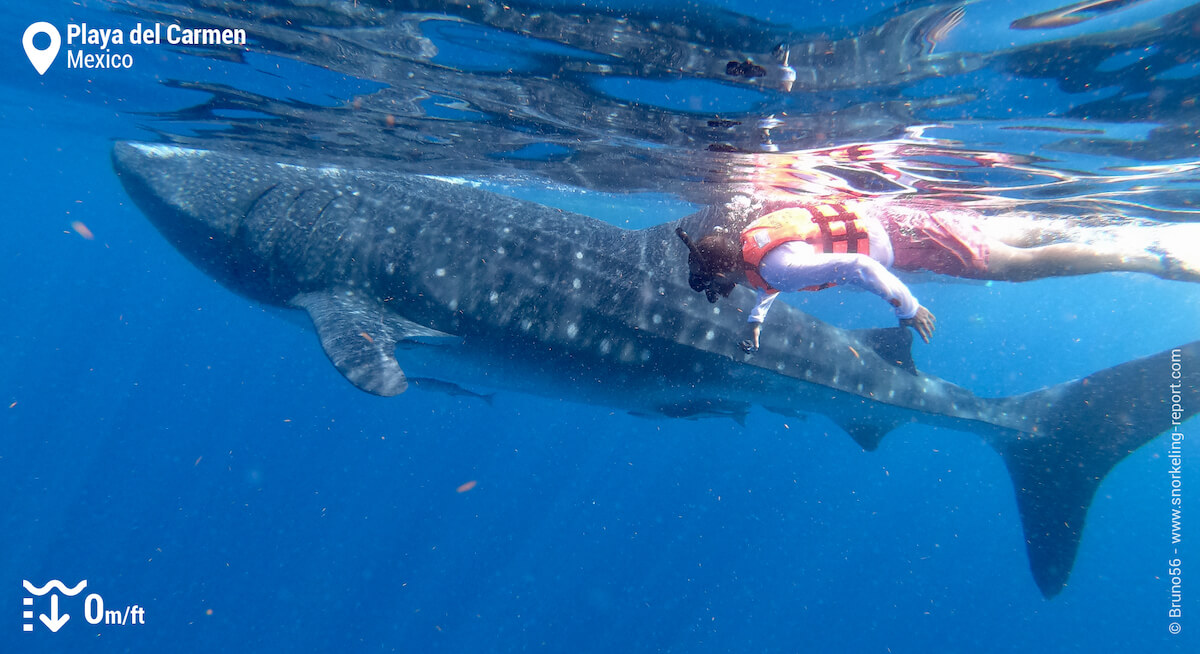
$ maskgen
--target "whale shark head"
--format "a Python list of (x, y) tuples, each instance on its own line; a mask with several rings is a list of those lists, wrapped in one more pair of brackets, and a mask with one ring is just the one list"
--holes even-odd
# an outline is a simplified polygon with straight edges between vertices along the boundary
[(244, 166), (225, 175), (215, 175), (208, 159), (215, 156), (213, 152), (160, 144), (122, 142), (115, 145), (112, 152), (113, 166), (129, 194), (172, 245), (196, 266), (225, 285), (254, 299), (277, 302), (280, 298), (278, 290), (270, 288), (270, 267), (266, 257), (256, 256), (256, 248), (246, 248), (240, 237), (246, 218), (278, 182), (269, 168), (281, 165), (248, 160)]
[[(253, 200), (248, 194), (253, 188), (231, 180), (215, 178), (204, 164), (213, 153), (202, 150), (187, 149), (169, 145), (142, 143), (117, 143), (112, 152), (114, 168), (127, 188), (139, 200), (155, 201), (163, 211), (149, 214), (153, 223), (160, 228), (177, 229), (181, 227), (232, 236), (236, 229), (238, 221)], [(219, 186), (226, 186), (229, 193), (211, 193)], [(207, 192), (197, 192), (196, 183), (210, 187)], [(271, 184), (264, 182), (264, 189)]]

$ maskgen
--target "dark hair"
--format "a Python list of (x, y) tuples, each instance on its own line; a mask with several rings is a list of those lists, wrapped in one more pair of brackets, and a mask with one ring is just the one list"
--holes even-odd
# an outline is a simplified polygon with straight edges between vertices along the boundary
[(724, 273), (730, 273), (738, 269), (742, 261), (741, 247), (735, 241), (727, 235), (718, 233), (712, 233), (700, 239), (696, 244), (696, 249), (699, 255), (703, 260), (703, 266), (709, 274)]
[(723, 233), (714, 232), (694, 243), (681, 228), (677, 228), (676, 233), (689, 249), (689, 284), (693, 290), (705, 293), (709, 302), (716, 302), (718, 297), (727, 296), (731, 293), (735, 285), (733, 273), (737, 271), (742, 262), (741, 251), (737, 242)]

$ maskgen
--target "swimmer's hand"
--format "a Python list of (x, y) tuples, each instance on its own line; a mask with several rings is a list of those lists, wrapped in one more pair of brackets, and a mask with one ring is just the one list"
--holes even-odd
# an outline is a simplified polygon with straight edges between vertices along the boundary
[(753, 322), (749, 324), (749, 337), (741, 342), (741, 349), (747, 354), (755, 354), (760, 348), (759, 338), (761, 330), (761, 323)]
[(911, 327), (919, 334), (924, 342), (928, 344), (932, 335), (936, 328), (936, 317), (923, 306), (919, 306), (916, 313), (912, 318), (899, 320), (901, 325)]

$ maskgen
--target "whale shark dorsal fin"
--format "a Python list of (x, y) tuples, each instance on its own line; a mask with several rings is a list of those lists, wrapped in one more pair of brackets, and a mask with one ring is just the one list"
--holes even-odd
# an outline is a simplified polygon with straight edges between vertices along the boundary
[(918, 374), (912, 355), (911, 349), (913, 338), (911, 331), (906, 327), (879, 328), (854, 330), (851, 332), (864, 344), (868, 345), (885, 361), (914, 375)]
[(326, 355), (344, 377), (359, 389), (381, 396), (393, 396), (405, 392), (408, 382), (394, 355), (397, 344), (402, 341), (436, 342), (454, 339), (451, 335), (414, 323), (386, 309), (380, 301), (350, 289), (301, 293), (290, 301), (291, 305), (307, 311), (315, 327)]

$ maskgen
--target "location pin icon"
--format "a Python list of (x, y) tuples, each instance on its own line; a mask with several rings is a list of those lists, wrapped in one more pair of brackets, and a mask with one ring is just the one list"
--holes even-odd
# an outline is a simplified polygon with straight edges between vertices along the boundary
[[(57, 29), (51, 24), (47, 22), (37, 22), (30, 25), (25, 32), (22, 41), (25, 52), (31, 63), (40, 75), (44, 75), (57, 56), (61, 45), (61, 37)], [(34, 37), (39, 34), (46, 34), (50, 39), (50, 45), (45, 49), (38, 49), (33, 44)]]

